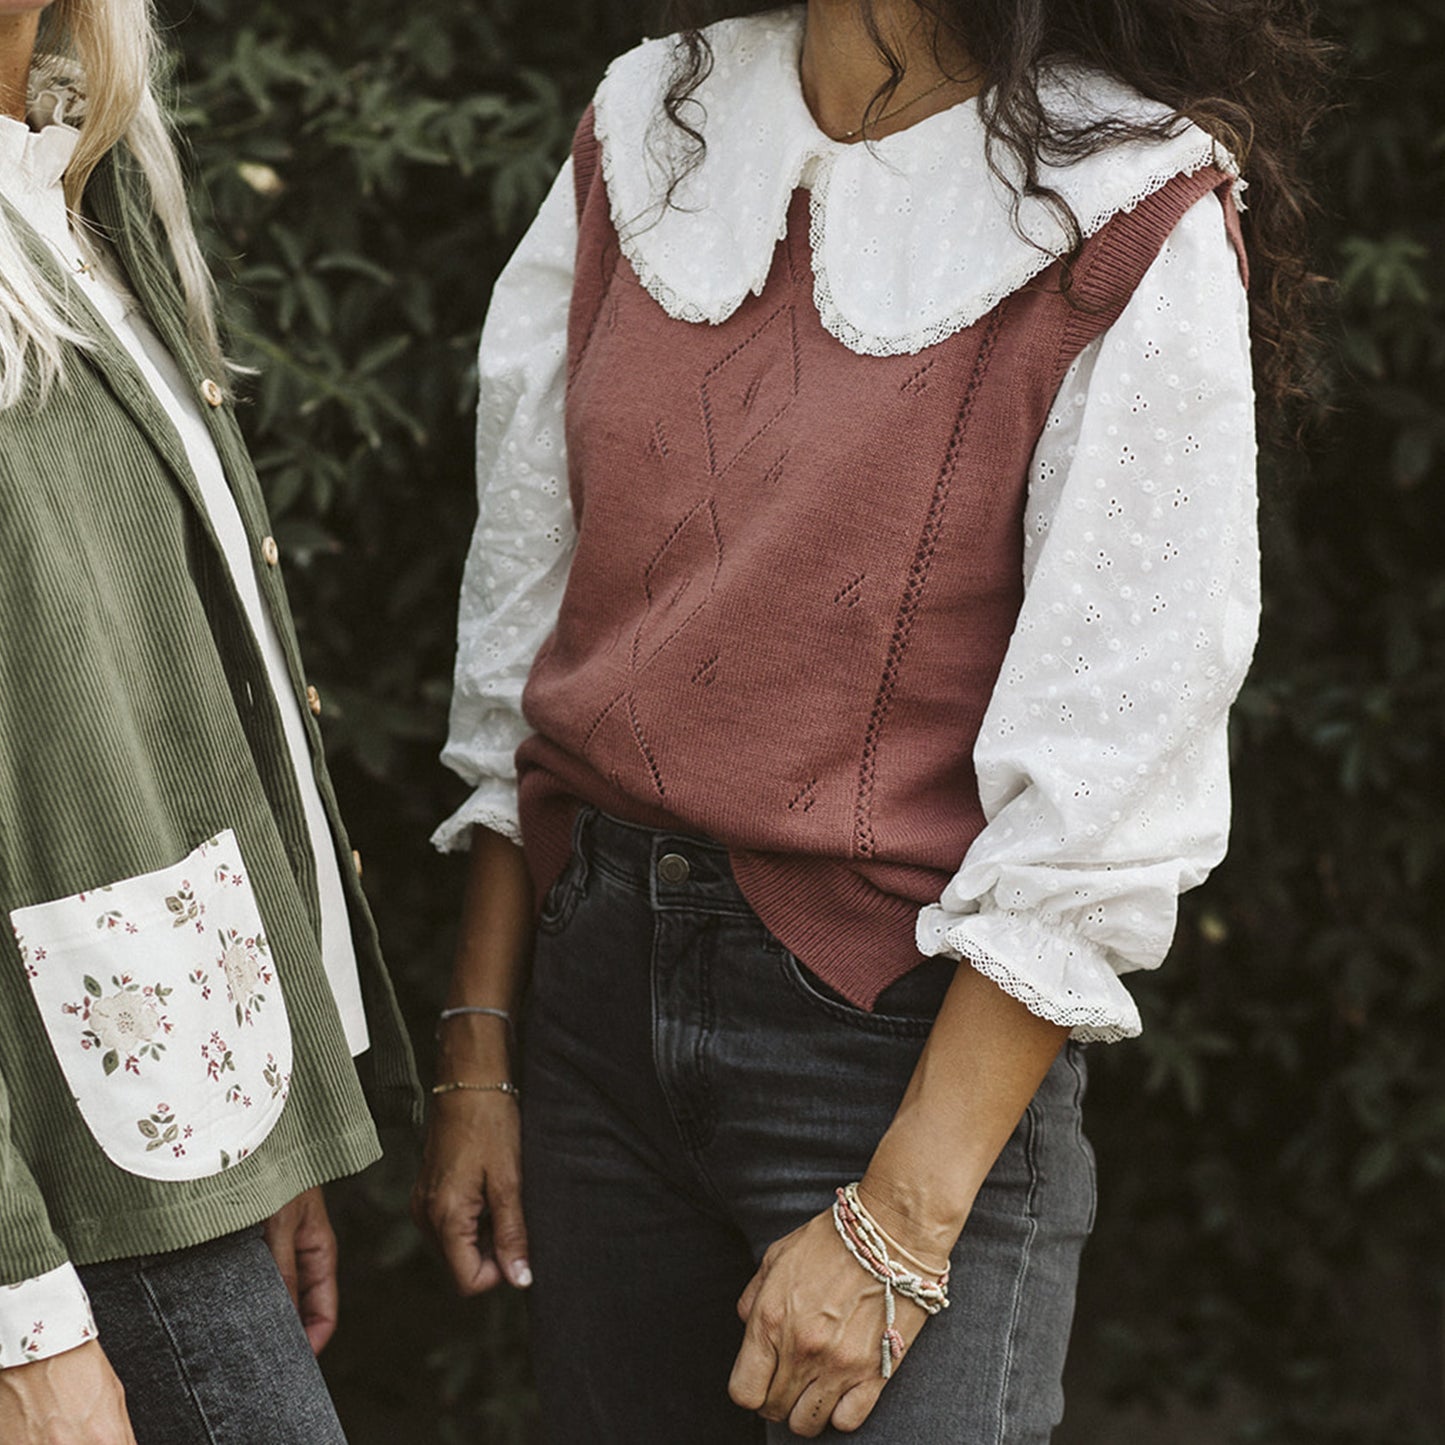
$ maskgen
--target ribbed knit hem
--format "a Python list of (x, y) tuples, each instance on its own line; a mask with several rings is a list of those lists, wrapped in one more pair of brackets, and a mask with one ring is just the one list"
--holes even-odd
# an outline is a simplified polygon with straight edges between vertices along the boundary
[(1073, 289), (1079, 304), (1067, 316), (1060, 357), (1060, 374), (1078, 353), (1102, 331), (1101, 321), (1111, 325), (1119, 316), (1184, 213), (1213, 189), (1225, 203), (1226, 225), (1239, 259), (1242, 279), (1248, 284), (1248, 263), (1231, 194), (1235, 178), (1212, 163), (1173, 177), (1160, 189), (1141, 200), (1133, 210), (1129, 226), (1113, 228), (1109, 245), (1090, 248), (1075, 277)]
[(881, 992), (923, 962), (914, 940), (919, 903), (879, 888), (851, 866), (822, 858), (789, 858), (738, 852), (732, 855), (734, 875), (745, 898), (768, 929), (813, 974), (860, 1009), (871, 1012)]
[[(899, 864), (856, 864), (820, 857), (782, 855), (734, 849), (729, 853), (735, 879), (747, 902), (771, 933), (817, 977), (860, 1009), (871, 1012), (881, 992), (923, 962), (915, 942), (917, 913), (922, 904), (936, 899), (951, 875), (931, 869)], [(639, 805), (541, 737), (533, 735), (519, 748), (520, 802), (526, 853), (539, 907), (548, 889), (566, 866), (572, 847), (572, 826), (581, 800), (626, 823), (687, 834), (698, 832), (661, 811)]]
[(267, 1159), (265, 1170), (248, 1177), (226, 1173), (213, 1176), (216, 1188), (201, 1198), (93, 1218), (69, 1219), (51, 1215), (55, 1231), (69, 1246), (73, 1263), (80, 1265), (168, 1252), (208, 1242), (262, 1222), (307, 1189), (360, 1172), (381, 1157), (381, 1146), (369, 1121), (337, 1137), (300, 1147), (279, 1158)]

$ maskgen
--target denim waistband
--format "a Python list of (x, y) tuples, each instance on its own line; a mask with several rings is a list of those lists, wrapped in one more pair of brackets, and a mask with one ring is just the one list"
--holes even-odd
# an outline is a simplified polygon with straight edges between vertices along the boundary
[(654, 909), (752, 914), (734, 878), (727, 849), (714, 841), (685, 833), (654, 829), (623, 822), (587, 804), (579, 810), (574, 829), (574, 854), (582, 874), (577, 883), (583, 888), (592, 870), (637, 893), (646, 895)]

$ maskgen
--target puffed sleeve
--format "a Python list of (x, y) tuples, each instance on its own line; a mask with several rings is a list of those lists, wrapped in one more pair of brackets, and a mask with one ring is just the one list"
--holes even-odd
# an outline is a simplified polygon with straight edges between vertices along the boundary
[(480, 824), (520, 842), (514, 750), (529, 731), (521, 712), (522, 691), (533, 660), (555, 625), (575, 543), (575, 527), (569, 500), (563, 424), (567, 326), (577, 234), (572, 168), (568, 161), (494, 290), (480, 344), (477, 455), (479, 514), (466, 562), (459, 607), (458, 644), (449, 734), (441, 760), (475, 789), (468, 799), (433, 835), (433, 845), (444, 851), (468, 847), (472, 825)]
[(1224, 855), (1230, 816), (1226, 717), (1252, 659), (1259, 609), (1253, 406), (1245, 294), (1216, 197), (1200, 200), (1177, 226), (1117, 322), (1076, 361), (1061, 388), (1032, 463), (1026, 518), (1025, 599), (974, 753), (986, 824), (937, 904), (923, 908), (917, 925), (920, 950), (965, 959), (1038, 1015), (1071, 1028), (1080, 1040), (1114, 1041), (1141, 1032), (1140, 1013), (1119, 975), (1159, 965), (1171, 944), (1180, 893), (1199, 884)]

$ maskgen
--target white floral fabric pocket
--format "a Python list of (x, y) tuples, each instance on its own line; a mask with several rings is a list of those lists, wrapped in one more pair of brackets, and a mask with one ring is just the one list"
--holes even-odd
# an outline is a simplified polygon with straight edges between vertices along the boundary
[(111, 1162), (131, 1173), (158, 1180), (196, 1179), (216, 1173), (245, 1157), (271, 1132), (285, 1105), (292, 1069), (291, 1033), (277, 971), (236, 838), (229, 829), (204, 843), (177, 865), (74, 896), (13, 911), (11, 923), (42, 1019), (86, 1125)]

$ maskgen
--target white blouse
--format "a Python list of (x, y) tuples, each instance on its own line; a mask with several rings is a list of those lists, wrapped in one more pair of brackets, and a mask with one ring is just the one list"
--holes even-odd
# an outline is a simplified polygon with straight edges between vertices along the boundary
[[(1027, 594), (973, 754), (987, 823), (938, 901), (920, 910), (918, 948), (968, 961), (1041, 1016), (1069, 1027), (1077, 1039), (1112, 1041), (1140, 1033), (1141, 1018), (1119, 975), (1160, 964), (1173, 937), (1179, 892), (1198, 884), (1224, 854), (1229, 824), (1226, 716), (1251, 660), (1259, 609), (1253, 410), (1245, 295), (1217, 196), (1205, 196), (1180, 221), (1117, 322), (1076, 360), (1060, 389), (1030, 467), (1023, 569)], [(1026, 203), (1020, 222), (1045, 250), (1021, 242), (1010, 224), (1007, 194), (989, 174), (976, 104), (959, 105), (869, 147), (841, 145), (817, 131), (797, 82), (800, 12), (781, 12), (713, 27), (717, 64), (701, 92), (710, 149), (670, 211), (651, 202), (665, 167), (651, 126), (669, 65), (669, 44), (652, 41), (614, 63), (594, 102), (603, 169), (625, 257), (668, 314), (699, 325), (720, 322), (764, 283), (795, 186), (811, 191), (815, 300), (827, 330), (857, 353), (915, 352), (970, 324), (1048, 264), (1066, 243), (1044, 207)], [(556, 621), (574, 544), (563, 427), (566, 327), (577, 225), (569, 164), (495, 288), (481, 343), (478, 466), (480, 515), (466, 564), (447, 762), (475, 791), (433, 838), (440, 849), (463, 847), (476, 823), (519, 839), (514, 750), (530, 730), (519, 701), (532, 662)], [(1178, 174), (1231, 161), (1192, 125), (1170, 141), (1122, 146), (1052, 175), (1089, 234)], [(1071, 73), (1050, 82), (1058, 106), (1151, 110), (1098, 78)]]

